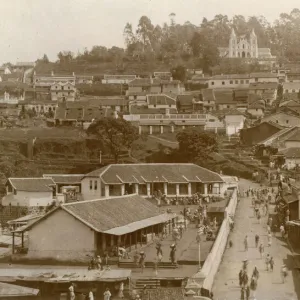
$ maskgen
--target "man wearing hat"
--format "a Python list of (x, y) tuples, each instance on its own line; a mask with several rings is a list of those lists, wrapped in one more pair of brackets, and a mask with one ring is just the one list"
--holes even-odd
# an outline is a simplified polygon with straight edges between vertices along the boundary
[(176, 264), (175, 254), (176, 252), (176, 244), (174, 243), (169, 247), (171, 248), (170, 255), (170, 259), (172, 264)]

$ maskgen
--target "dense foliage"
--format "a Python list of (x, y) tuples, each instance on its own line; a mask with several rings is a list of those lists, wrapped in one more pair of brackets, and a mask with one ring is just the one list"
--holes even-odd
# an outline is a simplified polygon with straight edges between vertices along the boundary
[[(165, 23), (161, 26), (155, 24), (146, 16), (141, 16), (136, 29), (130, 23), (126, 24), (123, 32), (126, 48), (116, 47), (108, 48), (98, 45), (93, 46), (91, 50), (85, 49), (83, 53), (74, 53), (70, 51), (59, 51), (58, 56), (58, 63), (65, 67), (71, 63), (84, 64), (113, 63), (116, 70), (122, 73), (127, 62), (136, 61), (149, 64), (155, 64), (159, 62), (171, 67), (182, 65), (189, 68), (203, 68), (205, 72), (212, 71), (219, 73), (243, 73), (259, 70), (259, 64), (246, 65), (237, 60), (230, 61), (219, 58), (218, 47), (228, 47), (231, 29), (234, 28), (238, 35), (250, 33), (254, 29), (257, 36), (259, 47), (271, 47), (272, 54), (277, 56), (280, 62), (289, 61), (300, 61), (300, 9), (295, 9), (290, 13), (283, 13), (272, 23), (268, 22), (263, 16), (253, 16), (246, 18), (241, 15), (235, 15), (231, 19), (226, 15), (218, 14), (211, 20), (204, 18), (199, 26), (187, 21), (183, 24), (177, 24), (175, 20), (175, 14), (170, 14), (170, 21)], [(49, 63), (46, 53), (38, 62)]]

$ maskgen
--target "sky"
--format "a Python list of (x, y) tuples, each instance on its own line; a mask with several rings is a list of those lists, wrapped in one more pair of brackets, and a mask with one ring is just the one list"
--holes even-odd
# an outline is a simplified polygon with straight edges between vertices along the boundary
[(264, 15), (268, 21), (272, 22), (283, 12), (289, 13), (294, 8), (300, 8), (300, 0), (8, 0), (0, 0), (0, 11), (2, 16), (0, 22), (0, 35), (1, 39), (0, 56), (0, 63), (8, 62), (33, 61), (42, 57), (45, 52), (51, 61), (57, 60), (57, 52), (65, 50), (70, 50), (75, 53), (86, 48), (90, 49), (94, 45), (102, 45), (108, 47), (114, 46), (124, 47), (123, 31), (125, 24), (129, 21), (135, 28), (141, 15), (149, 16), (153, 24), (162, 24), (169, 21), (169, 13), (176, 13), (175, 22), (181, 24), (187, 21), (199, 26), (203, 17), (210, 19), (217, 14), (225, 14), (231, 17), (237, 13), (245, 16)]

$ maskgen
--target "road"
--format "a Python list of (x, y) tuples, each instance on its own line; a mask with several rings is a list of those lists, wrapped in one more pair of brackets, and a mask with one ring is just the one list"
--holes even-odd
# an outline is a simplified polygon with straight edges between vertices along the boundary
[[(278, 232), (272, 239), (272, 243), (271, 247), (267, 247), (267, 217), (263, 217), (260, 225), (254, 216), (250, 198), (241, 198), (237, 211), (235, 221), (235, 227), (229, 238), (233, 243), (232, 248), (227, 248), (224, 254), (223, 259), (215, 280), (213, 288), (214, 300), (236, 300), (240, 299), (240, 289), (238, 279), (238, 274), (242, 266), (242, 260), (249, 259), (248, 275), (250, 279), (255, 265), (258, 269), (260, 274), (255, 300), (296, 300), (300, 294), (299, 277), (298, 271), (293, 268), (294, 264), (294, 260), (291, 252), (285, 241), (280, 238)], [(269, 253), (274, 258), (275, 264), (273, 273), (266, 270), (265, 259), (261, 259), (254, 240), (255, 234), (258, 234), (265, 247), (265, 255)], [(286, 283), (282, 283), (280, 275), (280, 268), (284, 262), (287, 266), (289, 272)], [(255, 187), (259, 186), (246, 180), (240, 180), (240, 191), (245, 190), (250, 186)], [(245, 235), (248, 235), (249, 250), (245, 252), (243, 242)], [(250, 299), (254, 299), (252, 292)]]

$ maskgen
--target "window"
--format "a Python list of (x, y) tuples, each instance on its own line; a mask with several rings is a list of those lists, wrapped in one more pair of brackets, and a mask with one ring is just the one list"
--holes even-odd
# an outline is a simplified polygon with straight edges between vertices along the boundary
[(230, 108), (229, 104), (228, 106), (227, 104), (227, 108)]
[(295, 89), (292, 89), (292, 92), (295, 93)]
[(214, 85), (214, 82), (211, 82), (211, 85)]
[(258, 111), (257, 107), (256, 110), (257, 111)]
[(169, 107), (172, 107), (172, 105), (169, 105)]
[(70, 95), (70, 91), (69, 90), (68, 95)]
[(62, 85), (62, 90), (64, 90), (64, 87)]
[(222, 81), (222, 85), (225, 85), (225, 83), (226, 82)]
[(249, 80), (246, 80), (247, 85), (249, 82)]
[(70, 86), (67, 88), (70, 89)]
[(155, 107), (156, 107), (156, 104), (152, 105)]
[(134, 100), (138, 99), (137, 98), (137, 95), (134, 95)]
[(90, 180), (90, 190), (94, 189), (93, 188), (93, 182), (94, 181)]
[(97, 190), (98, 186), (97, 188), (97, 181), (95, 179), (94, 184), (94, 190)]
[(278, 123), (278, 120), (276, 120), (276, 123)]
[(289, 120), (286, 120), (286, 124), (290, 123), (289, 122)]
[(244, 80), (241, 80), (240, 83), (243, 84), (244, 84)]
[(58, 95), (58, 92), (56, 92), (56, 95)]
[(185, 123), (185, 120), (182, 120), (182, 123)]
[(255, 82), (258, 82), (258, 78), (255, 78)]
[(233, 80), (230, 80), (230, 84), (233, 84)]
[(210, 100), (208, 100), (208, 103), (210, 103)]
[(235, 84), (238, 84), (240, 82), (237, 80), (235, 80)]

